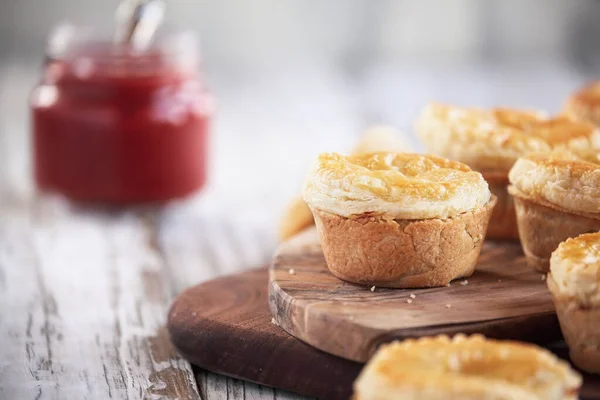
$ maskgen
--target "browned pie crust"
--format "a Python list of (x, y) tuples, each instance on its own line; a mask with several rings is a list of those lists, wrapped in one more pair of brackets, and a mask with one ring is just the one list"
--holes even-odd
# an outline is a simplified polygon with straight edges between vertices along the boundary
[(551, 253), (555, 250), (561, 242), (569, 238), (578, 236), (584, 233), (600, 231), (600, 216), (595, 215), (574, 213), (538, 199), (533, 199), (527, 196), (514, 187), (509, 185), (509, 192), (514, 200), (521, 243), (528, 262), (532, 267), (541, 272), (548, 272)]
[(364, 214), (348, 218), (313, 209), (314, 216), (322, 247), (329, 269), (338, 278), (361, 285), (402, 288), (446, 286), (453, 279), (470, 276), (473, 272), (487, 230), (488, 222), (496, 201), (494, 196), (484, 207), (446, 219), (396, 220), (379, 215)]
[(576, 366), (588, 372), (593, 373), (600, 374), (600, 349), (598, 346), (600, 342), (600, 308), (597, 307), (585, 308), (574, 298), (562, 293), (557, 286), (551, 274), (548, 274), (547, 283), (551, 293), (564, 338), (567, 343), (570, 350), (570, 358)]

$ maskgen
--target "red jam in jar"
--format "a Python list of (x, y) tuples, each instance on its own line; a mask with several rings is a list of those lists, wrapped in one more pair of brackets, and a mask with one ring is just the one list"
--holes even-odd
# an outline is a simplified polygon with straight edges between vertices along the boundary
[(187, 34), (164, 40), (140, 53), (111, 43), (77, 39), (77, 43), (64, 44), (59, 56), (50, 56), (45, 66), (42, 80), (32, 93), (31, 100), (35, 181), (39, 190), (61, 193), (72, 200), (115, 203), (133, 203), (162, 202), (186, 196), (198, 190), (204, 185), (206, 177), (208, 124), (211, 111), (211, 99), (205, 90), (199, 75), (195, 41)]

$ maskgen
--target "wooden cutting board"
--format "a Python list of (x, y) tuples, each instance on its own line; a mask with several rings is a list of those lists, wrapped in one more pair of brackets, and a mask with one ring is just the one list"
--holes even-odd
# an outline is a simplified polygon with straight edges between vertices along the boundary
[(521, 340), (543, 344), (559, 339), (561, 335), (551, 298), (543, 275), (528, 268), (519, 243), (485, 243), (474, 273), (471, 277), (452, 282), (450, 287), (419, 289), (392, 289), (363, 287), (339, 280), (328, 271), (319, 243), (316, 230), (312, 228), (282, 244), (276, 253), (270, 271), (270, 289), (269, 302), (272, 313), (279, 325), (293, 336), (321, 350), (353, 361), (366, 362), (380, 344), (391, 340), (445, 333), (482, 333), (489, 337)]
[(230, 276), (219, 278), (191, 288), (180, 294), (171, 307), (168, 318), (168, 328), (173, 343), (182, 355), (195, 365), (214, 372), (314, 397), (326, 399), (348, 399), (351, 394), (352, 383), (361, 369), (362, 365), (321, 352), (296, 339), (271, 322), (272, 317), (268, 307), (268, 275), (266, 267)]
[[(172, 306), (168, 320), (168, 327), (173, 343), (184, 357), (201, 368), (226, 375), (315, 397), (334, 400), (348, 399), (352, 391), (352, 383), (362, 368), (361, 364), (330, 355), (311, 347), (289, 335), (282, 329), (271, 323), (271, 315), (268, 305), (268, 274), (265, 268), (216, 279), (191, 288), (180, 294)], [(600, 399), (600, 379), (584, 374), (584, 385), (581, 392), (581, 399)], [(567, 354), (565, 343), (557, 343), (550, 349), (565, 359)]]

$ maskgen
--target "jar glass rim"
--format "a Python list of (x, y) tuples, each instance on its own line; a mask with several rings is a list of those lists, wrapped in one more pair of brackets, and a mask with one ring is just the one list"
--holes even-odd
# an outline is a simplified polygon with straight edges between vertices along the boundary
[(90, 27), (74, 25), (69, 23), (58, 24), (50, 33), (46, 43), (46, 57), (55, 60), (69, 61), (74, 57), (79, 55), (85, 50), (86, 56), (100, 59), (105, 62), (110, 62), (111, 59), (119, 59), (125, 56), (132, 56), (141, 61), (148, 57), (152, 57), (158, 54), (168, 57), (177, 57), (184, 56), (188, 59), (198, 60), (199, 56), (199, 42), (196, 34), (190, 30), (182, 30), (176, 31), (164, 29), (159, 30), (150, 45), (145, 50), (138, 50), (126, 45), (116, 43), (112, 38)]

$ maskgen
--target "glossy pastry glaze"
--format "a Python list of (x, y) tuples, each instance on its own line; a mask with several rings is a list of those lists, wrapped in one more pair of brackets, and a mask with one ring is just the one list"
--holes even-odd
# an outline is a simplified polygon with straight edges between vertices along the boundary
[(342, 156), (336, 153), (327, 153), (321, 154), (306, 181), (303, 192), (304, 198), (310, 207), (345, 217), (369, 213), (381, 214), (390, 219), (412, 219), (445, 218), (472, 210), (484, 206), (490, 199), (491, 195), (487, 184), (480, 173), (473, 171), (464, 164), (433, 156), (405, 153), (391, 153), (382, 152), (363, 155)]
[(514, 188), (527, 197), (544, 201), (555, 205), (565, 210), (577, 213), (596, 215), (600, 213), (600, 164), (592, 161), (599, 157), (589, 150), (577, 153), (561, 150), (553, 152), (532, 154), (519, 158), (509, 173), (509, 181)]
[(446, 336), (428, 337), (415, 340), (411, 339), (382, 346), (367, 365), (355, 383), (355, 396), (357, 400), (418, 399), (423, 400), (456, 398), (467, 399), (544, 399), (551, 400), (576, 399), (582, 378), (565, 363), (548, 351), (533, 345), (516, 342), (489, 340), (480, 335), (469, 336), (458, 335), (451, 339)]
[(546, 152), (556, 148), (582, 149), (600, 146), (600, 134), (594, 124), (584, 121), (579, 121), (563, 116), (549, 119), (539, 112), (500, 108), (486, 110), (451, 106), (432, 102), (424, 108), (416, 122), (416, 130), (430, 152), (466, 163), (475, 169), (481, 171), (508, 171), (519, 156), (532, 152)]

